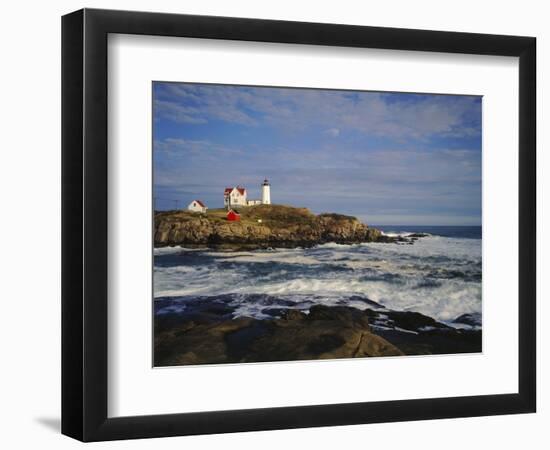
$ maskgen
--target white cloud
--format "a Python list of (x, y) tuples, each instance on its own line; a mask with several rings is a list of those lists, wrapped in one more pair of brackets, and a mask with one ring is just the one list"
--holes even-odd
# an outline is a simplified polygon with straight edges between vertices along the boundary
[(190, 100), (198, 96), (187, 95), (183, 96), (179, 95), (170, 99), (155, 99), (154, 105), (155, 111), (155, 116), (159, 116), (173, 121), (179, 123), (202, 124), (207, 123), (211, 120), (215, 119), (237, 124), (251, 126), (257, 125), (255, 120), (235, 105), (229, 104), (223, 97), (215, 96), (205, 99), (208, 101), (200, 101), (194, 106)]
[(165, 118), (180, 123), (200, 124), (209, 122), (206, 118), (201, 117), (198, 109), (186, 106), (173, 102), (169, 101), (155, 100), (154, 105), (154, 113), (155, 117)]
[(191, 123), (205, 123), (212, 120), (219, 120), (247, 126), (267, 125), (290, 131), (302, 131), (312, 127), (322, 127), (327, 135), (336, 137), (344, 130), (358, 131), (362, 133), (399, 139), (403, 138), (424, 139), (437, 134), (450, 137), (475, 136), (480, 133), (480, 106), (475, 97), (460, 96), (428, 95), (419, 96), (412, 94), (408, 97), (372, 92), (335, 91), (311, 89), (265, 88), (210, 85), (168, 84), (159, 86), (156, 92), (157, 98), (155, 105), (157, 113), (176, 122)]
[(238, 148), (231, 147), (224, 145), (211, 142), (207, 140), (190, 140), (179, 138), (167, 138), (160, 140), (154, 140), (154, 152), (161, 152), (168, 154), (172, 157), (179, 157), (177, 156), (188, 157), (194, 155), (203, 156), (207, 156), (211, 154), (220, 155), (232, 155), (243, 154), (243, 150)]
[(324, 131), (325, 134), (331, 137), (338, 137), (340, 133), (340, 130), (337, 128), (329, 128)]

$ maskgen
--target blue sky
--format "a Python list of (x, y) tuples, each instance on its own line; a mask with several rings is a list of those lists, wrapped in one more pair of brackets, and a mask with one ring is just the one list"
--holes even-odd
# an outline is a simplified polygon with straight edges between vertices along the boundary
[(371, 224), (414, 225), (481, 225), (481, 97), (466, 96), (235, 86), (154, 82), (153, 87), (153, 133), (154, 193), (157, 209), (173, 209), (175, 205), (183, 208), (193, 199), (203, 200), (210, 208), (223, 206), (223, 187), (240, 184), (247, 188), (249, 198), (260, 198), (260, 186), (265, 176), (271, 181), (271, 202), (310, 208), (314, 213), (333, 212), (354, 215)]

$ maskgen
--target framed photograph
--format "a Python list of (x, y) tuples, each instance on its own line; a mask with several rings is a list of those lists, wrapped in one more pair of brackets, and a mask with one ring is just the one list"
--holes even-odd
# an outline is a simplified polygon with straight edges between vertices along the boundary
[(536, 287), (535, 283), (536, 203), (536, 42), (536, 38), (309, 23), (84, 9), (62, 17), (63, 298), (62, 303), (62, 433), (83, 441), (93, 441), (536, 412)]

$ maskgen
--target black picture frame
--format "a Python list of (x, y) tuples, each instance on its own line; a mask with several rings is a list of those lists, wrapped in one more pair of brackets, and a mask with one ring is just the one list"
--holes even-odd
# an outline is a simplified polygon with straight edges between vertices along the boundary
[[(62, 433), (83, 441), (91, 441), (341, 425), (535, 412), (536, 406), (536, 61), (536, 39), (531, 37), (462, 33), (234, 18), (84, 9), (62, 17)], [(519, 384), (517, 393), (460, 397), (303, 406), (109, 418), (107, 414), (108, 385), (107, 374), (107, 252), (107, 38), (110, 33), (301, 44), (507, 56), (519, 57), (519, 284), (518, 298), (519, 318)]]

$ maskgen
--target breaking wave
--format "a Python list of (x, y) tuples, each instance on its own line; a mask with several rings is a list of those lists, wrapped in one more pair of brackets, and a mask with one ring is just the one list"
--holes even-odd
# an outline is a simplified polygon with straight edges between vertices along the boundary
[(346, 305), (364, 309), (375, 302), (391, 309), (417, 311), (441, 321), (450, 321), (463, 314), (481, 314), (481, 239), (469, 239), (429, 235), (410, 245), (368, 243), (352, 245), (326, 244), (307, 249), (282, 249), (228, 252), (209, 250), (192, 250), (179, 247), (155, 249), (154, 286), (157, 313), (165, 308), (185, 308), (186, 303), (198, 301), (202, 298), (223, 297), (232, 304), (236, 315), (245, 315), (260, 318), (270, 317), (272, 308), (295, 308), (307, 311), (313, 304), (334, 305)]

